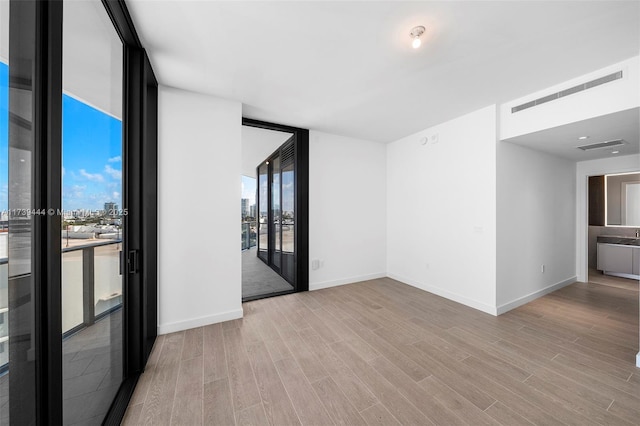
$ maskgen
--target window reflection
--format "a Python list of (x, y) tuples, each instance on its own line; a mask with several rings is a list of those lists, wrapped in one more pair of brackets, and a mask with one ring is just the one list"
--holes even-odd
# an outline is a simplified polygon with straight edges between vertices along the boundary
[(63, 83), (62, 122), (62, 203), (63, 210), (62, 257), (63, 387), (63, 424), (101, 424), (122, 382), (123, 372), (123, 336), (122, 317), (123, 289), (119, 266), (124, 210), (122, 204), (122, 130), (123, 46), (101, 1), (66, 1), (63, 10)]
[(258, 255), (267, 262), (267, 254), (269, 247), (268, 204), (268, 165), (264, 162), (259, 168), (259, 172), (258, 183), (259, 187), (258, 208), (257, 206), (258, 214), (258, 234), (259, 244), (258, 242), (259, 251)]
[(274, 239), (273, 237), (274, 244), (272, 262), (274, 267), (279, 270), (281, 265), (281, 215), (280, 182), (281, 184), (280, 175), (280, 157), (275, 157), (272, 162), (272, 215), (273, 221), (272, 232), (274, 232)]

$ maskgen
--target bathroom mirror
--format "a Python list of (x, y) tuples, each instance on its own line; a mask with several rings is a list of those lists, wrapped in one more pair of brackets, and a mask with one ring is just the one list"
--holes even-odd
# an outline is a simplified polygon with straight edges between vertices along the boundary
[(606, 205), (606, 226), (640, 227), (640, 172), (630, 173), (605, 175)]

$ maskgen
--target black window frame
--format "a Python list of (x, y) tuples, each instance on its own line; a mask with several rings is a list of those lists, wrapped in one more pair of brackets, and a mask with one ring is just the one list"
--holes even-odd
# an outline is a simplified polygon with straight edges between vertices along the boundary
[[(272, 293), (244, 298), (243, 302), (309, 290), (309, 130), (301, 128), (262, 121), (243, 117), (241, 125), (252, 127), (288, 133), (292, 133), (294, 137), (295, 153), (294, 152), (295, 174), (294, 188), (295, 196), (295, 218), (296, 228), (294, 236), (296, 261), (295, 270), (295, 282), (293, 290), (289, 291)], [(271, 175), (268, 171), (268, 198), (271, 198)], [(278, 148), (269, 158), (280, 153)], [(259, 195), (257, 193), (256, 206), (258, 207)], [(269, 239), (274, 238), (269, 231)], [(260, 261), (265, 261), (259, 256)], [(268, 216), (271, 217), (271, 211)]]
[[(124, 275), (124, 335), (125, 342), (123, 382), (102, 424), (120, 424), (136, 384), (151, 351), (157, 332), (157, 82), (148, 57), (137, 34), (124, 0), (101, 0), (123, 44), (124, 60), (123, 79), (123, 174), (126, 185), (123, 192), (123, 206), (130, 213), (125, 219), (125, 260), (136, 260)], [(14, 84), (29, 84), (32, 89), (34, 149), (33, 154), (33, 208), (61, 210), (62, 190), (62, 40), (64, 0), (25, 1), (11, 0), (9, 41), (10, 45), (10, 87)], [(29, 404), (34, 408), (19, 418), (19, 412), (10, 411), (11, 420), (17, 423), (62, 424), (62, 382), (61, 217), (57, 215), (42, 215), (35, 218), (33, 225), (32, 273), (36, 284), (33, 295), (33, 311), (36, 363), (35, 391)], [(32, 82), (11, 82), (11, 51), (25, 48), (25, 40), (29, 40), (27, 57), (33, 63)]]

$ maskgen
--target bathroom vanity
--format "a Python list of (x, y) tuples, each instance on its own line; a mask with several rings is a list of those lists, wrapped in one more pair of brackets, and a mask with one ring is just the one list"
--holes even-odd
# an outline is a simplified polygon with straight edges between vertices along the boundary
[(602, 271), (604, 274), (617, 276), (634, 279), (640, 279), (640, 238), (613, 236), (597, 236), (597, 269)]

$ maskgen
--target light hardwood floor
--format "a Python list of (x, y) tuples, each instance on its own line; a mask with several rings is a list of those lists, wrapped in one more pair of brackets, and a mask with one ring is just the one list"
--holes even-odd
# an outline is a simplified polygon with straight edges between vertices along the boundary
[(640, 425), (640, 369), (635, 367), (635, 356), (638, 351), (638, 291), (595, 284), (576, 283), (496, 318), (387, 278), (316, 291), (244, 303), (245, 318), (159, 337), (127, 411), (123, 424), (230, 425), (239, 424), (272, 425), (305, 424), (432, 425)]

